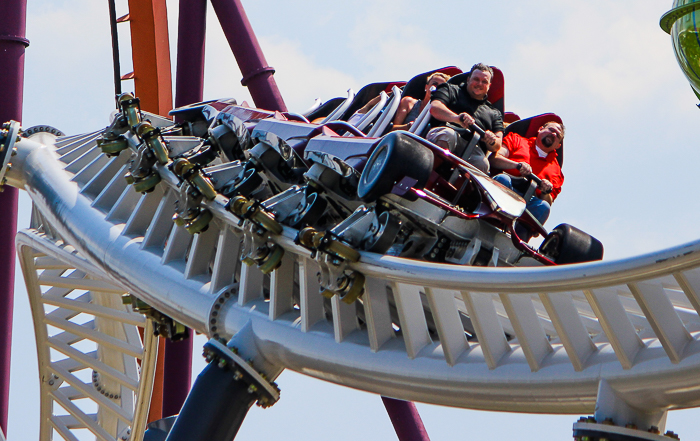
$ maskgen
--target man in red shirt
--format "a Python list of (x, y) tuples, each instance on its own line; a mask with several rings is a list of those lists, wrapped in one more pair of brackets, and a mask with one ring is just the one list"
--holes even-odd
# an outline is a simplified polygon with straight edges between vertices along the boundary
[[(536, 219), (543, 225), (549, 215), (551, 205), (561, 191), (564, 177), (557, 159), (557, 149), (561, 147), (565, 132), (564, 125), (556, 122), (547, 122), (539, 129), (536, 136), (532, 138), (526, 138), (515, 133), (510, 133), (503, 139), (502, 146), (497, 153), (490, 159), (492, 170), (503, 170), (507, 173), (502, 173), (494, 177), (495, 180), (519, 193), (524, 195), (529, 185), (518, 182), (523, 179), (512, 177), (517, 176), (525, 177), (533, 173), (543, 181), (527, 204), (527, 208)], [(519, 227), (516, 231), (525, 242), (529, 240), (530, 234)]]

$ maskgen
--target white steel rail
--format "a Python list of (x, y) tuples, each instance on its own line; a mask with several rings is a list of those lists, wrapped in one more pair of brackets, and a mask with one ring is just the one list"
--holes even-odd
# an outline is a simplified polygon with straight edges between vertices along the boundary
[(366, 253), (352, 267), (366, 276), (365, 295), (352, 306), (320, 295), (316, 274), (319, 269), (307, 250), (294, 244), (295, 230), (285, 227), (283, 234), (272, 239), (287, 251), (281, 266), (271, 277), (238, 262), (242, 234), (239, 219), (224, 209), (224, 196), (206, 204), (215, 216), (207, 231), (194, 237), (170, 221), (174, 210), (176, 178), (165, 166), (158, 169), (163, 180), (151, 194), (139, 195), (123, 180), (127, 153), (107, 160), (95, 145), (93, 135), (59, 139), (55, 146), (41, 146), (28, 140), (20, 141), (8, 182), (28, 191), (46, 224), (119, 287), (134, 294), (162, 312), (200, 332), (227, 338), (251, 321), (260, 349), (272, 362), (320, 379), (398, 398), (454, 406), (492, 410), (583, 414), (594, 409), (599, 381), (604, 378), (631, 406), (648, 411), (700, 405), (700, 316), (700, 242), (626, 260), (557, 267), (521, 268), (480, 268), (430, 263)]
[[(117, 286), (99, 269), (87, 261), (73, 248), (60, 239), (33, 229), (20, 232), (17, 237), (18, 252), (29, 296), (35, 328), (41, 383), (40, 440), (60, 439), (69, 440), (85, 439), (85, 434), (100, 441), (123, 440), (139, 440), (143, 437), (155, 370), (158, 338), (153, 335), (153, 324), (142, 315), (132, 312), (122, 304), (121, 296), (125, 291)], [(42, 222), (41, 215), (35, 215), (35, 223)]]

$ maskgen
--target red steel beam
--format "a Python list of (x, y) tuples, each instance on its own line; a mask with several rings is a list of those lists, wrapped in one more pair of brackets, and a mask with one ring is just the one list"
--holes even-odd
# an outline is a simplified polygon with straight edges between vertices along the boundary
[[(167, 9), (165, 0), (128, 0), (131, 36), (135, 95), (139, 97), (141, 109), (150, 112), (166, 117), (172, 108), (172, 83), (168, 29)], [(148, 418), (149, 423), (170, 415), (163, 415), (163, 408), (164, 390), (168, 388), (168, 384), (163, 381), (167, 377), (166, 354), (166, 346), (165, 339), (160, 338), (157, 362), (157, 366)], [(186, 379), (189, 383), (189, 374)]]
[(166, 116), (172, 108), (172, 85), (166, 2), (162, 0), (128, 0), (131, 31), (132, 53), (134, 70), (135, 94), (140, 100), (142, 110)]

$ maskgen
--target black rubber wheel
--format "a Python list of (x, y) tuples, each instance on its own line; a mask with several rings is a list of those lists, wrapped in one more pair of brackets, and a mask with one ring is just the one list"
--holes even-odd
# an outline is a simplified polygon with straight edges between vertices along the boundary
[(378, 215), (379, 221), (379, 229), (375, 235), (363, 243), (363, 248), (368, 251), (383, 254), (389, 250), (393, 244), (401, 228), (401, 224), (399, 220), (388, 212), (384, 212)]
[(384, 137), (374, 150), (363, 170), (358, 187), (358, 195), (364, 202), (373, 202), (379, 197), (390, 192), (397, 181), (407, 177), (414, 178), (417, 182), (414, 187), (422, 188), (426, 183), (433, 169), (434, 155), (429, 149), (416, 140), (401, 132), (392, 132)]
[(263, 183), (263, 179), (257, 171), (253, 168), (249, 168), (243, 172), (243, 177), (232, 185), (223, 189), (222, 194), (225, 196), (230, 198), (239, 195), (248, 196)]
[(314, 192), (306, 196), (306, 205), (303, 211), (298, 213), (290, 219), (289, 223), (293, 228), (300, 229), (305, 227), (314, 225), (324, 213), (328, 204), (327, 200), (325, 198)]
[(540, 247), (540, 252), (558, 264), (568, 264), (602, 260), (604, 252), (602, 243), (597, 239), (577, 228), (567, 224), (560, 224), (549, 233)]

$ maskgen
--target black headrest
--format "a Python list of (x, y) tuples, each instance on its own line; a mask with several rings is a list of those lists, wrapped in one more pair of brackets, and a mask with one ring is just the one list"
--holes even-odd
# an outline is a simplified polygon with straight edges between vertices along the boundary
[(371, 100), (379, 95), (383, 91), (389, 93), (394, 85), (400, 87), (404, 85), (404, 82), (382, 82), (380, 83), (374, 83), (367, 85), (360, 89), (355, 96), (351, 105), (341, 117), (340, 119), (347, 121), (356, 111), (364, 106)]
[(309, 121), (313, 121), (319, 118), (324, 118), (332, 113), (346, 98), (339, 97), (333, 98), (325, 102), (317, 109), (310, 114), (307, 118)]
[(458, 68), (454, 66), (448, 66), (442, 68), (433, 70), (416, 75), (406, 83), (402, 93), (402, 97), (409, 96), (418, 99), (422, 99), (425, 94), (425, 87), (427, 82), (427, 78), (434, 73), (441, 72), (450, 75), (456, 75), (461, 74), (462, 71)]

